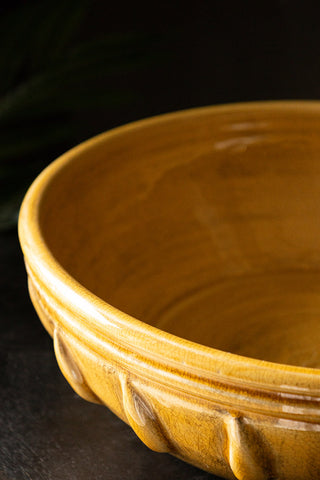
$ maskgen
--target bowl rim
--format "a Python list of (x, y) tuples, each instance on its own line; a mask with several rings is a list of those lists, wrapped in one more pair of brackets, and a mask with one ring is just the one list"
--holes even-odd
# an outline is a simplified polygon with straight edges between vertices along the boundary
[[(54, 257), (46, 243), (41, 231), (39, 217), (42, 199), (46, 190), (53, 180), (69, 162), (76, 161), (78, 155), (100, 144), (107, 142), (110, 138), (172, 120), (202, 116), (208, 113), (218, 115), (246, 110), (252, 112), (257, 110), (295, 112), (300, 111), (320, 114), (320, 101), (310, 100), (283, 100), (281, 101), (263, 101), (235, 103), (194, 108), (164, 114), (140, 120), (109, 130), (79, 144), (62, 155), (43, 170), (30, 187), (22, 203), (19, 216), (18, 232), (28, 271), (45, 285), (63, 302), (64, 300), (87, 316), (85, 322), (91, 333), (99, 335), (103, 338), (112, 338), (142, 353), (149, 363), (156, 362), (168, 378), (169, 368), (190, 383), (192, 377), (202, 380), (204, 386), (216, 382), (242, 390), (245, 385), (256, 391), (270, 395), (277, 394), (284, 398), (292, 396), (305, 402), (320, 400), (320, 369), (283, 364), (243, 356), (223, 351), (175, 336), (146, 323), (110, 305), (83, 286), (64, 269)], [(146, 348), (146, 335), (149, 341), (155, 348)]]

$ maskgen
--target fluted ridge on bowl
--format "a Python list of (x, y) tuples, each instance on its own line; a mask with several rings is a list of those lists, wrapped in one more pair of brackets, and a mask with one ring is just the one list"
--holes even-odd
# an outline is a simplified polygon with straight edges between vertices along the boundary
[(262, 385), (257, 385), (248, 386), (227, 377), (211, 375), (206, 372), (197, 372), (193, 375), (181, 369), (171, 365), (166, 361), (156, 363), (152, 357), (152, 351), (141, 351), (133, 346), (135, 354), (131, 356), (126, 344), (122, 344), (120, 339), (106, 331), (104, 337), (107, 343), (102, 344), (99, 334), (92, 328), (88, 317), (83, 320), (79, 315), (78, 319), (72, 315), (72, 307), (67, 304), (62, 305), (59, 296), (54, 296), (41, 281), (39, 276), (37, 280), (29, 267), (27, 267), (31, 286), (32, 297), (38, 292), (33, 300), (45, 313), (43, 322), (51, 335), (53, 335), (53, 320), (72, 336), (76, 336), (102, 359), (108, 355), (106, 348), (112, 348), (131, 369), (155, 379), (159, 382), (178, 387), (181, 391), (190, 392), (194, 383), (194, 395), (213, 400), (223, 404), (229, 404), (230, 408), (243, 408), (270, 415), (272, 414), (276, 416), (304, 421), (319, 422), (320, 418), (320, 396), (316, 395), (304, 394), (300, 392), (277, 392)]
[[(76, 392), (86, 400), (106, 405), (131, 426), (139, 438), (150, 448), (159, 452), (168, 452), (190, 462), (190, 451), (187, 456), (184, 449), (175, 438), (175, 434), (158, 414), (153, 389), (149, 386), (156, 384), (158, 389), (162, 378), (165, 399), (160, 408), (172, 409), (171, 387), (164, 369), (158, 372), (159, 376), (146, 373), (149, 367), (146, 359), (139, 359), (140, 369), (133, 369), (133, 357), (128, 361), (128, 369), (123, 368), (123, 352), (115, 347), (103, 355), (95, 349), (90, 341), (83, 342), (83, 338), (88, 338), (87, 332), (84, 333), (81, 325), (82, 336), (77, 336), (75, 326), (77, 320), (70, 311), (62, 311), (58, 301), (46, 292), (43, 285), (39, 286), (29, 267), (29, 285), (32, 301), (42, 321), (54, 339), (55, 352), (61, 371)], [(221, 475), (226, 478), (242, 480), (269, 480), (279, 478), (275, 473), (278, 469), (274, 451), (275, 447), (265, 435), (257, 430), (254, 424), (257, 416), (262, 422), (268, 424), (267, 432), (277, 424), (281, 418), (293, 426), (297, 432), (306, 432), (313, 428), (318, 429), (317, 419), (309, 416), (293, 413), (288, 406), (288, 412), (278, 410), (275, 415), (270, 414), (265, 405), (265, 400), (258, 396), (258, 402), (262, 402), (262, 407), (252, 408), (252, 404), (242, 405), (237, 396), (234, 400), (234, 404), (227, 407), (227, 399), (221, 399), (221, 389), (215, 402), (211, 396), (192, 394), (182, 387), (181, 392), (186, 402), (195, 405), (200, 401), (207, 411), (213, 425), (220, 424), (217, 428), (224, 433), (217, 436), (214, 449), (223, 452), (224, 463), (220, 463), (220, 470), (198, 461), (196, 455), (192, 463)], [(111, 390), (101, 392), (97, 390), (96, 380), (86, 376), (86, 370), (90, 370), (86, 362), (93, 356), (96, 365), (101, 365), (103, 378), (108, 380)], [(212, 452), (212, 445), (208, 444), (205, 457), (211, 456), (217, 461)], [(191, 427), (189, 437), (185, 439), (187, 445), (192, 443), (194, 433)], [(230, 396), (229, 385), (225, 385), (226, 393)], [(68, 324), (67, 318), (71, 318), (72, 330)], [(192, 423), (192, 418), (186, 420)]]

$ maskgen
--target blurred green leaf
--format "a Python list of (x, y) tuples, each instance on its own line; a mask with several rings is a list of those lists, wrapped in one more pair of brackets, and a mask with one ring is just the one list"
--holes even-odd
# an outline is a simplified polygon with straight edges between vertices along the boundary
[(163, 59), (163, 52), (159, 52), (157, 46), (157, 38), (151, 35), (131, 33), (102, 35), (98, 36), (94, 34), (85, 41), (81, 40), (81, 28), (94, 4), (88, 0), (71, 0), (67, 2), (48, 0), (40, 2), (31, 1), (23, 3), (0, 17), (0, 180), (4, 181), (0, 189), (0, 227), (10, 223), (9, 218), (16, 209), (18, 194), (37, 171), (36, 164), (41, 159), (52, 160), (51, 154), (41, 152), (53, 151), (59, 145), (71, 145), (81, 130), (81, 123), (76, 120), (80, 112), (109, 108), (116, 105), (129, 104), (137, 100), (135, 90), (124, 82), (124, 87), (120, 88), (116, 79), (141, 68), (148, 75), (148, 68)]
[(20, 156), (29, 154), (31, 152), (35, 152), (51, 145), (54, 145), (70, 137), (70, 135), (74, 130), (72, 126), (69, 122), (65, 122), (59, 121), (58, 125), (53, 123), (30, 127), (26, 126), (18, 129), (18, 128), (7, 131), (5, 130), (0, 130), (0, 161), (7, 161), (11, 158), (16, 158)]
[(0, 92), (4, 92), (18, 83), (22, 76), (31, 74), (39, 71), (56, 59), (66, 46), (82, 23), (90, 2), (82, 0), (68, 2), (57, 2), (47, 1), (34, 3), (29, 2), (16, 8), (7, 14), (0, 17)]
[[(132, 46), (120, 54), (117, 50), (110, 53), (108, 39), (79, 46), (74, 50), (67, 53), (66, 58), (61, 59), (59, 65), (33, 76), (26, 81), (10, 91), (0, 99), (0, 123), (8, 121), (15, 117), (40, 115), (59, 112), (63, 112), (73, 109), (87, 108), (92, 100), (92, 106), (97, 106), (97, 96), (101, 95), (101, 107), (105, 106), (109, 102), (114, 105), (116, 99), (120, 99), (121, 95), (108, 92), (105, 84), (99, 86), (99, 79), (104, 80), (105, 76), (128, 71), (144, 66), (154, 60), (154, 56), (145, 52), (137, 52)], [(128, 100), (131, 96), (125, 91), (125, 96)]]
[(32, 60), (30, 65), (32, 70), (36, 72), (45, 66), (50, 66), (63, 54), (66, 47), (79, 28), (84, 19), (90, 5), (89, 1), (80, 0), (74, 1), (70, 0), (67, 2), (50, 2), (49, 9), (47, 2), (39, 3), (39, 10), (38, 15), (41, 17), (39, 25), (35, 26), (34, 32), (31, 38)]
[(113, 105), (120, 100), (122, 104), (124, 98), (129, 101), (132, 96), (128, 91), (119, 92), (115, 90), (111, 91), (105, 86), (97, 89), (97, 78), (94, 71), (89, 68), (81, 72), (82, 83), (78, 81), (76, 72), (69, 68), (55, 71), (35, 77), (9, 93), (0, 100), (0, 125), (25, 117), (37, 117), (52, 114), (83, 110), (89, 107), (98, 107), (102, 108), (107, 106)]
[(10, 196), (0, 203), (0, 232), (7, 230), (15, 226), (17, 222), (18, 218), (19, 210), (23, 197), (25, 193), (25, 189), (23, 189), (18, 191), (14, 191), (11, 196)]

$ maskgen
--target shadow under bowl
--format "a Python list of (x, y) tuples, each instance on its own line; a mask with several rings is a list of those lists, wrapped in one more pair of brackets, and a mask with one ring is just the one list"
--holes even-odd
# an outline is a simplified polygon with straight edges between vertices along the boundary
[(48, 167), (31, 186), (20, 212), (19, 233), (28, 273), (31, 297), (42, 321), (54, 340), (55, 351), (60, 368), (77, 393), (88, 400), (105, 404), (132, 427), (140, 438), (152, 449), (173, 454), (195, 465), (228, 479), (315, 479), (320, 473), (320, 350), (318, 345), (320, 331), (320, 102), (261, 102), (202, 108), (165, 115), (124, 126), (93, 138), (68, 152)]

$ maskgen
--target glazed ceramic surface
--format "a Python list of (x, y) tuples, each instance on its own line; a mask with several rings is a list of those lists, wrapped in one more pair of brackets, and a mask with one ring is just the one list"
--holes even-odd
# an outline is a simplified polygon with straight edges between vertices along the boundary
[(46, 169), (33, 184), (26, 197), (20, 214), (19, 233), (27, 267), (31, 298), (44, 325), (53, 337), (56, 356), (62, 372), (78, 394), (88, 400), (104, 404), (130, 425), (145, 444), (159, 452), (167, 452), (227, 479), (252, 480), (308, 480), (320, 478), (320, 106), (317, 102), (272, 102), (211, 107), (176, 113), (138, 122), (103, 134), (71, 150)]

